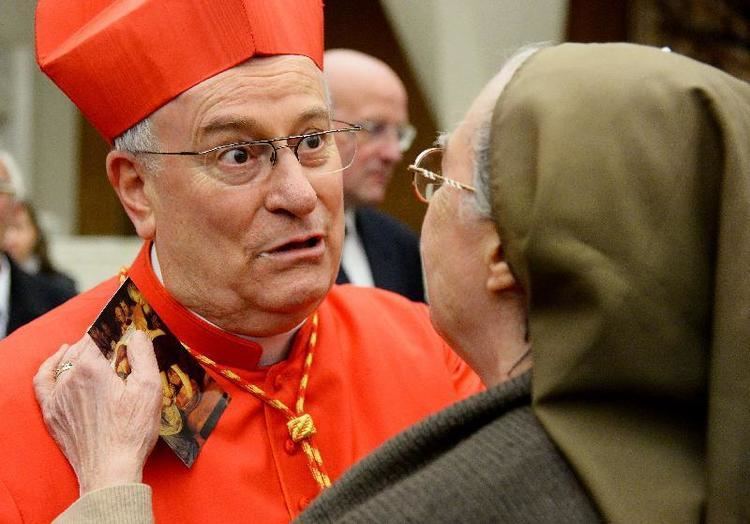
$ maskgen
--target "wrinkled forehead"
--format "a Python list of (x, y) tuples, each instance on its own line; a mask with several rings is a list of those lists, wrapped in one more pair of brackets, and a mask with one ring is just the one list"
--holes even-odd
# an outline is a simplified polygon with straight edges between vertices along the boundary
[(174, 100), (187, 100), (200, 98), (218, 90), (221, 95), (223, 89), (239, 89), (265, 97), (272, 97), (275, 93), (281, 99), (287, 92), (279, 92), (274, 88), (289, 83), (294, 83), (296, 92), (318, 94), (325, 102), (325, 80), (323, 74), (309, 57), (294, 55), (282, 55), (269, 57), (255, 57), (204, 80), (177, 96)]
[(185, 132), (184, 128), (180, 130), (170, 128), (182, 127), (180, 123), (188, 123), (195, 138), (200, 139), (203, 134), (233, 127), (237, 130), (265, 130), (273, 134), (271, 127), (288, 123), (294, 126), (295, 122), (329, 120), (330, 108), (323, 75), (312, 60), (306, 57), (290, 55), (254, 58), (207, 79), (184, 92), (154, 113), (158, 131), (161, 136)]

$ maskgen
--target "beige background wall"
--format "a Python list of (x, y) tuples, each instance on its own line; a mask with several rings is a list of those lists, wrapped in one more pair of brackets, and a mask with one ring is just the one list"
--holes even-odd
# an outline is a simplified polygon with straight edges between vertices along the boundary
[(412, 0), (382, 0), (383, 4), (411, 63), (431, 104), (439, 125), (447, 130), (459, 120), (483, 85), (494, 75), (507, 57), (520, 46), (545, 41), (559, 42), (564, 37), (568, 0)]

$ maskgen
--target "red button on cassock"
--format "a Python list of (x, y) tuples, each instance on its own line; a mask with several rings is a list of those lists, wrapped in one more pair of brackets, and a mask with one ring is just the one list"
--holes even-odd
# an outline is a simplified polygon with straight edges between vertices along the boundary
[(292, 440), (288, 438), (285, 442), (285, 451), (289, 454), (291, 455), (296, 453), (298, 449), (298, 447), (296, 443)]
[(309, 497), (301, 497), (298, 502), (298, 506), (300, 510), (304, 510), (311, 502), (313, 500)]

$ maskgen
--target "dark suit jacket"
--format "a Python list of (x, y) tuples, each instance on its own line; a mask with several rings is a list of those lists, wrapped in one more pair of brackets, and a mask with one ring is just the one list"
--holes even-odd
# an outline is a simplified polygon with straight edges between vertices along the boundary
[(76, 294), (71, 289), (42, 275), (30, 275), (18, 267), (8, 256), (10, 267), (10, 273), (9, 316), (7, 328), (7, 335), (20, 327), (66, 301)]
[[(418, 237), (404, 224), (385, 214), (369, 208), (359, 208), (354, 215), (358, 234), (363, 243), (376, 287), (396, 292), (414, 301), (425, 301)], [(342, 284), (350, 281), (341, 267), (335, 283)]]

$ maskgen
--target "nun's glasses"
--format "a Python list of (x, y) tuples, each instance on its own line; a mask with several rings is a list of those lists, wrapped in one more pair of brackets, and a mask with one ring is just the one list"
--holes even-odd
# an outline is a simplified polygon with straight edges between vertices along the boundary
[(475, 188), (442, 175), (442, 167), (443, 149), (439, 147), (435, 147), (426, 150), (419, 154), (414, 163), (407, 168), (414, 172), (413, 184), (417, 197), (423, 202), (428, 203), (436, 192), (444, 185), (459, 189), (475, 192)]

